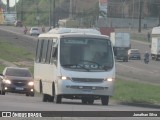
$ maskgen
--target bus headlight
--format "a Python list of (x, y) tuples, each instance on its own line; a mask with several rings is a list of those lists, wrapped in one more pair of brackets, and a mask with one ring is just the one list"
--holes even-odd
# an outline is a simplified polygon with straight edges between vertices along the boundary
[(6, 79), (5, 78), (3, 82), (6, 84), (11, 84), (11, 80)]
[(114, 79), (115, 78), (105, 78), (105, 81), (112, 82)]
[(64, 76), (60, 76), (59, 79), (64, 80), (71, 80), (71, 78)]
[(33, 80), (32, 82), (31, 80), (28, 84), (29, 86), (33, 86), (34, 84)]

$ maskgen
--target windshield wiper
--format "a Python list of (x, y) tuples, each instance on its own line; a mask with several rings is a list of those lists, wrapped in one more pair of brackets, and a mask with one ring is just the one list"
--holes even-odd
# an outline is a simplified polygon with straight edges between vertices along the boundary
[(76, 68), (80, 67), (81, 68), (87, 70), (85, 71), (89, 71), (89, 69), (88, 69), (83, 66), (76, 64), (65, 64), (61, 66), (71, 67), (72, 66), (76, 66)]

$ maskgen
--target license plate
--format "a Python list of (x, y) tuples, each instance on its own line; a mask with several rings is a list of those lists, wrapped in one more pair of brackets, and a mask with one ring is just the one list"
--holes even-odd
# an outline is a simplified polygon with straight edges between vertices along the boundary
[(24, 88), (18, 87), (16, 87), (16, 90), (24, 90)]
[(84, 93), (92, 94), (94, 92), (91, 90), (83, 90)]

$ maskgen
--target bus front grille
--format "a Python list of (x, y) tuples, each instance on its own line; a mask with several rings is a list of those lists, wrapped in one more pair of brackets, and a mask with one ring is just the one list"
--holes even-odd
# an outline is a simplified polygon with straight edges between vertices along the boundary
[(71, 79), (75, 82), (103, 82), (103, 79), (99, 79), (89, 78), (73, 78)]

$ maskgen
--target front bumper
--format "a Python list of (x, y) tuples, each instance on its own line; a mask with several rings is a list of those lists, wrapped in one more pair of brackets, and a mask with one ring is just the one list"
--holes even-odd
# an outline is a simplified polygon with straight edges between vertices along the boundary
[(3, 88), (5, 92), (19, 93), (33, 93), (34, 91), (34, 87), (32, 86), (20, 86), (8, 85), (4, 85)]
[(74, 82), (70, 80), (59, 80), (57, 85), (57, 89), (56, 94), (67, 95), (89, 95), (104, 96), (102, 95), (112, 96), (113, 92), (113, 82), (115, 81), (109, 82), (105, 81), (97, 83), (84, 83)]

